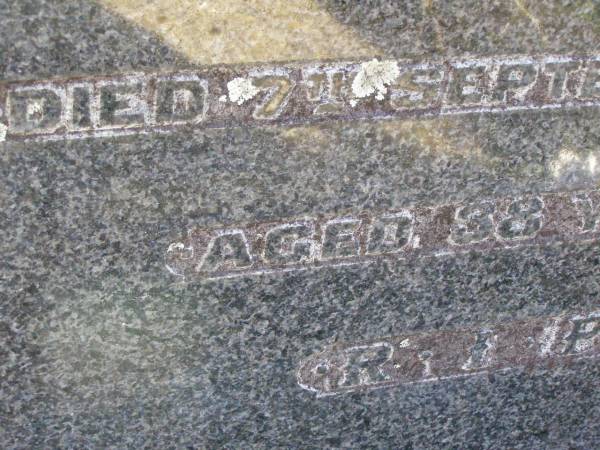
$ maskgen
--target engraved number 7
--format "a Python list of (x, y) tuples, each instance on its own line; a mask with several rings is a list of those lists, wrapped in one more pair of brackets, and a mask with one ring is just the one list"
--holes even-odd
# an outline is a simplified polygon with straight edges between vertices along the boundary
[(264, 99), (260, 105), (258, 105), (253, 114), (254, 119), (265, 120), (274, 119), (278, 117), (287, 103), (294, 87), (296, 83), (285, 76), (266, 76), (254, 80), (255, 86), (267, 92)]

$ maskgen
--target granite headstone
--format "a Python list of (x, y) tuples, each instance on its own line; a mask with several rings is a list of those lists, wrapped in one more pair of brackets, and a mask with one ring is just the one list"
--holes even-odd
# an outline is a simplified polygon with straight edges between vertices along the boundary
[[(234, 65), (199, 64), (155, 32), (92, 0), (0, 0), (0, 230), (0, 448), (521, 448), (592, 449), (600, 446), (600, 257), (598, 248), (600, 208), (600, 5), (592, 1), (318, 1), (319, 11), (381, 51), (372, 57), (277, 62), (280, 57)], [(198, 39), (207, 39), (219, 30), (198, 30)], [(232, 18), (229, 28), (248, 24)], [(220, 2), (224, 12), (237, 2)]]

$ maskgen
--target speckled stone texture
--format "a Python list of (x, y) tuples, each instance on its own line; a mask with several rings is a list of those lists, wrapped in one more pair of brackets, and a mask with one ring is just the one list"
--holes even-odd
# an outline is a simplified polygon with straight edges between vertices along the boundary
[[(296, 371), (301, 360), (335, 342), (351, 342), (408, 332), (492, 325), (500, 322), (598, 309), (600, 302), (600, 256), (597, 243), (559, 244), (456, 256), (210, 281), (183, 282), (165, 270), (164, 251), (192, 226), (217, 227), (323, 214), (339, 214), (553, 191), (598, 187), (600, 172), (589, 169), (589, 157), (600, 157), (600, 110), (588, 109), (369, 123), (342, 122), (295, 128), (240, 128), (62, 142), (0, 144), (0, 447), (7, 448), (456, 448), (594, 449), (600, 446), (600, 361), (587, 360), (560, 367), (522, 368), (491, 375), (320, 398), (296, 385)], [(539, 1), (527, 6), (561, 32), (544, 42), (522, 38), (533, 25), (512, 7), (510, 16), (499, 14), (504, 2), (458, 2), (406, 2), (324, 2), (332, 13), (389, 49), (390, 55), (431, 55), (427, 34), (407, 38), (430, 8), (449, 12), (435, 16), (446, 25), (437, 55), (592, 52), (599, 46), (599, 22), (596, 2)], [(87, 0), (0, 2), (0, 77), (4, 80), (111, 73), (133, 69), (189, 66), (183, 56)], [(495, 41), (494, 35), (508, 22), (514, 32)]]

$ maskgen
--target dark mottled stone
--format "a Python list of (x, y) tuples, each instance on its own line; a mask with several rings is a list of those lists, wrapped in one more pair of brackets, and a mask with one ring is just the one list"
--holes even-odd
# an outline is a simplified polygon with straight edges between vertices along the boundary
[[(589, 157), (600, 157), (599, 111), (591, 109), (466, 116), (405, 122), (342, 122), (295, 128), (241, 128), (62, 142), (0, 144), (0, 441), (3, 448), (595, 448), (600, 445), (600, 363), (596, 360), (581, 361), (559, 368), (529, 368), (482, 376), (319, 399), (296, 384), (296, 371), (301, 360), (333, 343), (357, 341), (408, 332), (492, 325), (501, 322), (599, 309), (600, 261), (597, 243), (559, 244), (493, 252), (222, 280), (183, 282), (164, 269), (164, 251), (192, 226), (221, 227), (298, 217), (387, 209), (597, 187), (600, 173), (589, 169)], [(0, 1), (0, 70), (5, 80), (189, 65), (154, 37), (131, 26), (89, 1)], [(433, 47), (431, 24), (411, 34), (426, 18), (420, 2), (329, 2), (333, 11), (397, 55), (441, 55), (576, 52), (598, 45), (597, 6), (588, 1), (591, 20), (578, 14), (586, 2), (539, 1), (532, 6), (559, 31), (559, 38), (543, 43), (526, 34), (511, 44), (496, 43), (496, 26), (509, 22), (518, 28), (524, 19), (502, 13), (511, 2), (431, 2), (448, 34), (444, 52)], [(561, 4), (573, 13), (568, 22), (556, 9)], [(560, 152), (576, 156), (561, 164)]]

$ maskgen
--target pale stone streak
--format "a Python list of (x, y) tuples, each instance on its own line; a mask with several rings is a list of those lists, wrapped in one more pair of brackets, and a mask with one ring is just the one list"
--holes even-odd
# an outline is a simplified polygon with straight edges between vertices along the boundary
[(542, 28), (540, 20), (531, 13), (527, 7), (523, 4), (523, 0), (513, 0), (516, 5), (521, 12), (533, 23), (536, 28), (541, 32)]
[(350, 28), (340, 23), (320, 8), (314, 0), (223, 0), (219, 1), (177, 0), (157, 0), (150, 2), (143, 0), (97, 0), (102, 4), (136, 24), (159, 35), (166, 43), (194, 62), (205, 64), (257, 62), (261, 61), (342, 58), (381, 55), (381, 51), (363, 40)]
[[(149, 2), (138, 0), (97, 0), (134, 23), (160, 35), (165, 42), (195, 62), (204, 63), (236, 63), (296, 59), (340, 58), (381, 55), (383, 51), (365, 42), (352, 30), (331, 17), (329, 13), (317, 6), (314, 1), (286, 0), (253, 0), (249, 1), (227, 0), (216, 3), (210, 0), (160, 0)], [(428, 144), (437, 147), (447, 147), (448, 139), (439, 133), (437, 123), (446, 119), (440, 119), (417, 126), (415, 137), (426, 139)], [(433, 10), (433, 0), (422, 0), (423, 16), (429, 16), (434, 21), (437, 47), (443, 49), (443, 31)], [(230, 26), (229, 30), (215, 37), (209, 32), (213, 27), (226, 21)], [(406, 133), (406, 124), (393, 122), (378, 125), (390, 131), (396, 129)], [(251, 45), (252, 40), (244, 37), (250, 33), (260, 37), (260, 45)], [(249, 21), (251, 17), (261, 19), (253, 26)], [(286, 22), (291, 24), (295, 21), (295, 28), (286, 28)]]

